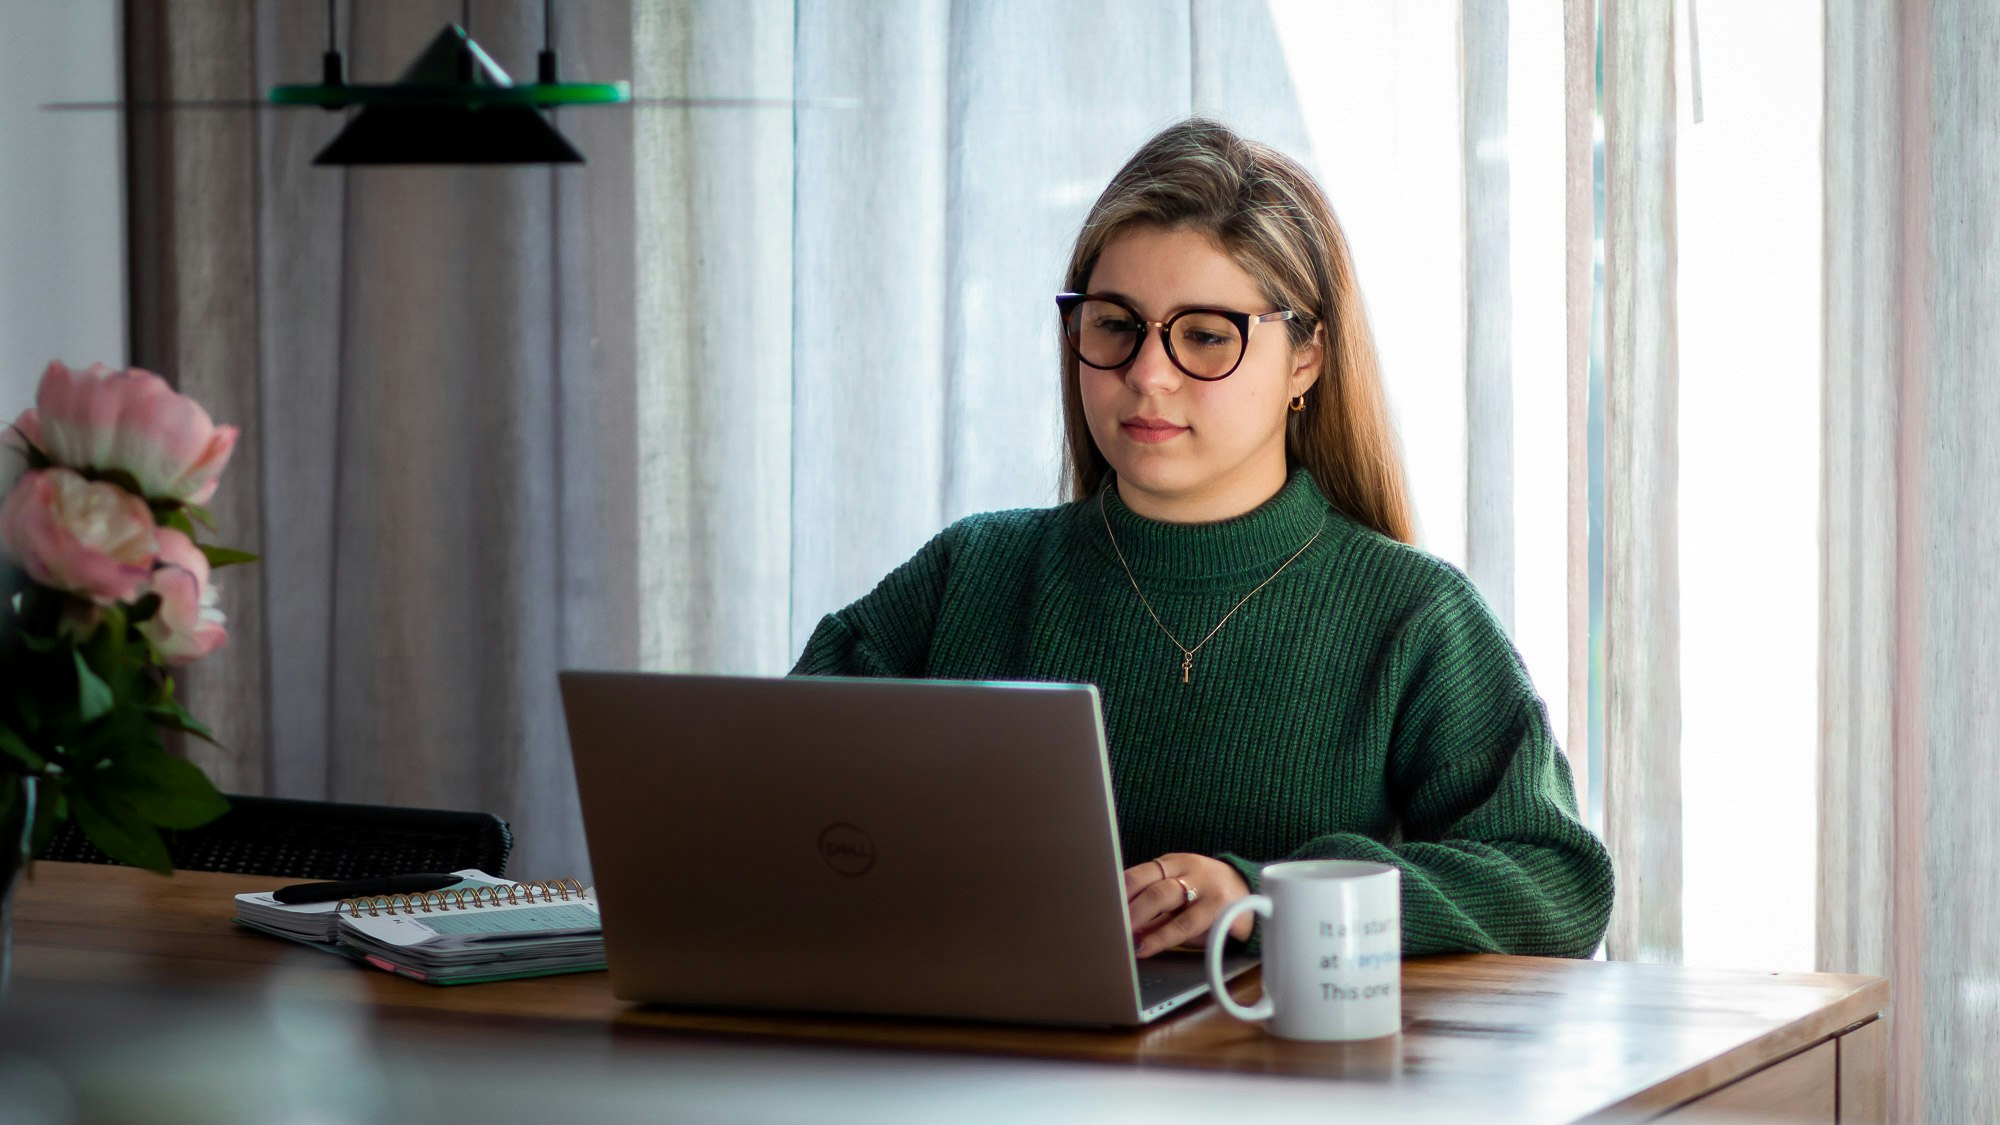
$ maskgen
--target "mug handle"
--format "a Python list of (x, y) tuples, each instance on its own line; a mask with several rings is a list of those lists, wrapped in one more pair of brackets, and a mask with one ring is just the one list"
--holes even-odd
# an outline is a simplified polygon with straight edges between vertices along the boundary
[(1230, 925), (1239, 914), (1253, 910), (1268, 919), (1272, 912), (1272, 899), (1262, 895), (1249, 895), (1226, 906), (1212, 924), (1207, 943), (1205, 956), (1208, 980), (1217, 1002), (1227, 1014), (1244, 1021), (1258, 1021), (1270, 1018), (1274, 1010), (1273, 1001), (1268, 991), (1254, 1006), (1246, 1007), (1236, 1002), (1227, 990), (1221, 969), (1222, 956)]

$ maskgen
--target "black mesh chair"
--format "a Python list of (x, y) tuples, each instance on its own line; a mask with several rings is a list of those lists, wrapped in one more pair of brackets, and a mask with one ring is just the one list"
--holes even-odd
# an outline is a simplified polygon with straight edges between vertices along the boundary
[[(249, 796), (230, 796), (231, 810), (202, 828), (162, 832), (175, 868), (305, 879), (355, 879), (475, 868), (502, 877), (513, 839), (507, 822), (489, 813), (334, 803)], [(38, 859), (108, 864), (117, 863), (90, 842), (71, 821), (59, 825)]]

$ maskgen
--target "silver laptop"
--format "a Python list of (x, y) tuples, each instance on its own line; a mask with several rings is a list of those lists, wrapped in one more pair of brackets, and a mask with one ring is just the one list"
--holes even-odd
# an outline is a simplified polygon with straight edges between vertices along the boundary
[[(688, 1006), (885, 1014), (1074, 1025), (1140, 1025), (1206, 993), (1200, 957), (1187, 953), (1135, 960), (1098, 699), (1094, 686), (822, 678), (750, 678), (564, 671), (561, 684), (614, 993), (624, 999)], [(1255, 963), (1235, 955), (1225, 965), (1231, 977)]]

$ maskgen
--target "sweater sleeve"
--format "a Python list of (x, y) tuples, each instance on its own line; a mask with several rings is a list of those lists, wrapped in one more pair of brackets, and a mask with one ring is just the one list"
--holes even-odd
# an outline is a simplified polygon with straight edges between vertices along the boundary
[(824, 617), (811, 636), (790, 675), (913, 678), (923, 676), (949, 573), (952, 529), (947, 528), (883, 579), (870, 593), (846, 607)]
[[(1404, 953), (1484, 952), (1589, 957), (1605, 935), (1613, 896), (1613, 874), (1608, 852), (1578, 817), (1571, 770), (1550, 731), (1545, 709), (1507, 637), (1468, 582), (1454, 573), (1455, 583), (1430, 598), (1403, 626), (1386, 652), (1378, 686), (1393, 716), (1386, 781), (1400, 820), (1402, 838), (1385, 843), (1359, 833), (1330, 834), (1307, 841), (1287, 858), (1356, 859), (1396, 864), (1401, 870)], [(1258, 864), (1224, 855), (1256, 889)]]

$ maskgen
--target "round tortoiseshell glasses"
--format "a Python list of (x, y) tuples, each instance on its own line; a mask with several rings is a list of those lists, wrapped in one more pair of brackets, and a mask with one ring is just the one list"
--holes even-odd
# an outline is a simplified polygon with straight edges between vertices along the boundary
[(1243, 360), (1252, 327), (1260, 322), (1293, 320), (1293, 310), (1279, 310), (1262, 314), (1210, 308), (1185, 308), (1164, 321), (1147, 321), (1118, 296), (1062, 292), (1056, 297), (1066, 344), (1083, 364), (1097, 369), (1116, 370), (1135, 360), (1150, 329), (1159, 328), (1168, 359), (1182, 372), (1201, 381), (1216, 381), (1231, 375)]

